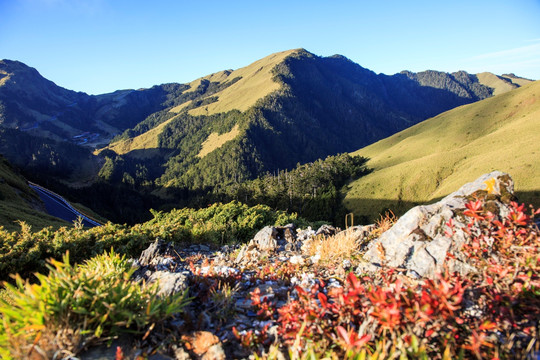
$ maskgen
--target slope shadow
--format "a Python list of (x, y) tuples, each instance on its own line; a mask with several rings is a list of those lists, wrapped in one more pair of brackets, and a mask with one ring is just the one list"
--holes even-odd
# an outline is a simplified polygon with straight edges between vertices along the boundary
[[(396, 199), (377, 199), (355, 198), (350, 199), (349, 202), (355, 202), (356, 208), (361, 209), (353, 212), (355, 225), (364, 225), (373, 223), (379, 218), (381, 214), (391, 211), (398, 217), (402, 215), (415, 206), (432, 204), (442, 199), (444, 197), (440, 197), (426, 202), (420, 202), (404, 201)], [(540, 190), (535, 191), (516, 191), (515, 194), (519, 203), (523, 203), (534, 206), (536, 208), (540, 208)]]

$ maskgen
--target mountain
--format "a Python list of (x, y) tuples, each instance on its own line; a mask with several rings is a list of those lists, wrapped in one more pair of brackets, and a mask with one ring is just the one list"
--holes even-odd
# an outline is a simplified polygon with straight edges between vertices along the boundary
[(35, 229), (40, 229), (47, 226), (51, 226), (55, 227), (64, 226), (69, 224), (57, 218), (47, 215), (45, 207), (37, 195), (28, 185), (24, 177), (15, 170), (4, 157), (0, 155), (0, 227), (4, 227), (8, 231), (20, 230), (21, 228), (17, 221), (24, 221)]
[(42, 77), (37, 70), (17, 61), (0, 60), (0, 126), (15, 129), (31, 135), (45, 137), (56, 140), (67, 141), (81, 145), (90, 145), (107, 144), (114, 135), (136, 125), (150, 114), (168, 106), (167, 97), (186, 88), (186, 85), (176, 84), (166, 84), (139, 90), (119, 90), (112, 93), (93, 96), (65, 89)]
[(500, 170), (511, 174), (516, 184), (516, 191), (519, 201), (540, 205), (540, 164), (539, 160), (540, 126), (540, 80), (509, 92), (446, 112), (353, 153), (370, 158), (367, 166), (374, 169), (372, 173), (348, 185), (344, 203), (357, 217), (373, 219), (387, 208), (399, 214), (416, 204), (438, 199), (452, 192), (465, 182), (473, 180), (482, 174), (494, 170)]
[(302, 48), (273, 54), (238, 70), (226, 70), (203, 77), (188, 84), (166, 84), (138, 90), (122, 90), (109, 94), (93, 96), (64, 89), (45, 79), (35, 70), (19, 62), (6, 60), (0, 61), (0, 151), (30, 179), (41, 182), (62, 194), (69, 193), (72, 200), (84, 203), (114, 221), (141, 221), (137, 215), (151, 206), (169, 207), (186, 205), (200, 206), (216, 199), (206, 196), (217, 188), (229, 187), (269, 172), (275, 172), (343, 152), (350, 152), (384, 138), (449, 109), (490, 97), (495, 93), (506, 91), (528, 81), (514, 76), (474, 75), (461, 71), (452, 74), (434, 71), (415, 73), (407, 71), (390, 76), (372, 72), (342, 56), (318, 57)]
[[(115, 140), (104, 152), (110, 159), (105, 177), (127, 178), (137, 183), (136, 171), (133, 162), (146, 169), (151, 179), (161, 186), (196, 189), (250, 179), (268, 171), (293, 168), (297, 163), (306, 163), (329, 155), (353, 150), (376, 141), (449, 109), (492, 96), (496, 89), (482, 83), (478, 76), (461, 71), (451, 74), (433, 71), (418, 73), (404, 72), (391, 76), (373, 73), (342, 56), (318, 57), (302, 49), (296, 49), (271, 55), (241, 69), (216, 73), (190, 83), (190, 92), (199, 92), (197, 96), (154, 114)], [(120, 154), (121, 161), (114, 160)]]

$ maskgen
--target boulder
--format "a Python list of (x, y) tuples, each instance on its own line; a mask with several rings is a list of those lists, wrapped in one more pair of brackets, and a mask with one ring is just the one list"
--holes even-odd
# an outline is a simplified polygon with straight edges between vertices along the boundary
[[(464, 274), (475, 270), (466, 263), (465, 255), (461, 252), (461, 248), (466, 239), (466, 234), (462, 229), (466, 227), (467, 220), (463, 213), (469, 201), (475, 199), (484, 199), (486, 208), (496, 215), (503, 217), (507, 215), (509, 210), (507, 204), (514, 199), (513, 190), (513, 181), (509, 175), (501, 172), (497, 171), (482, 176), (475, 181), (467, 184), (435, 204), (416, 207), (410, 210), (397, 221), (394, 226), (384, 233), (377, 239), (369, 243), (364, 258), (368, 263), (361, 265), (357, 271), (362, 272), (382, 267), (381, 266), (404, 269), (410, 277), (433, 277), (438, 272), (442, 271), (445, 263), (450, 271), (457, 271)], [(447, 223), (451, 218), (454, 222), (454, 233), (450, 238), (447, 234)], [(452, 256), (447, 258), (449, 252)]]
[(156, 271), (149, 276), (148, 281), (149, 284), (156, 282), (158, 283), (158, 295), (164, 297), (170, 296), (176, 293), (181, 292), (187, 289), (188, 285), (188, 279), (184, 274), (180, 273), (174, 273), (166, 271)]
[(141, 266), (156, 265), (162, 260), (163, 256), (169, 254), (170, 245), (165, 243), (161, 238), (157, 238), (155, 242), (151, 244), (148, 248), (143, 251), (140, 256), (138, 261)]
[(339, 232), (339, 230), (334, 227), (334, 226), (326, 224), (324, 224), (317, 230), (315, 235), (318, 236), (320, 235), (323, 236), (327, 237), (332, 236)]
[(194, 331), (196, 332), (186, 335), (182, 335), (182, 340), (184, 341), (186, 348), (198, 356), (201, 356), (209, 351), (212, 347), (212, 346), (220, 344), (219, 338), (211, 332), (207, 331)]
[(276, 227), (276, 229), (278, 233), (279, 238), (283, 239), (288, 243), (294, 243), (296, 240), (296, 227), (292, 224), (288, 224), (288, 225)]
[(278, 232), (276, 228), (272, 226), (266, 226), (257, 233), (252, 241), (252, 244), (255, 245), (258, 250), (262, 252), (271, 252), (275, 251), (278, 245), (277, 242), (277, 238)]
[(204, 354), (201, 359), (202, 360), (224, 360), (226, 359), (226, 355), (221, 344), (221, 342), (210, 347)]
[(316, 235), (316, 232), (310, 227), (312, 226), (308, 226), (308, 228), (303, 230), (297, 230), (297, 235), (296, 237), (298, 241), (303, 242), (304, 242), (311, 239), (312, 238)]

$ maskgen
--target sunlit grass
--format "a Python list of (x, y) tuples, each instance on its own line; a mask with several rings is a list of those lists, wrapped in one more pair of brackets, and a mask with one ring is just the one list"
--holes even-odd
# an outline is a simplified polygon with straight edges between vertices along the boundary
[(201, 151), (199, 152), (198, 157), (202, 158), (211, 152), (219, 148), (228, 141), (232, 140), (238, 136), (240, 132), (238, 125), (235, 125), (231, 131), (223, 134), (211, 133), (207, 139), (203, 142)]
[(540, 203), (540, 163), (539, 136), (540, 120), (540, 82), (535, 82), (522, 88), (472, 104), (453, 109), (358, 151), (353, 154), (371, 158), (367, 165), (375, 170), (349, 185), (345, 200), (346, 207), (358, 215), (367, 215), (373, 220), (385, 206), (399, 213), (406, 211), (412, 204), (426, 202), (440, 198), (456, 190), (465, 183), (472, 181), (483, 174), (497, 169), (509, 173), (516, 183), (516, 190), (526, 196), (519, 200), (536, 204)]

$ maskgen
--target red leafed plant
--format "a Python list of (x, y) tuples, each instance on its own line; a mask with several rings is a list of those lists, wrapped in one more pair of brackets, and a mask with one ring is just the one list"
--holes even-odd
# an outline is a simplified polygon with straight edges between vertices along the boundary
[[(278, 310), (279, 335), (288, 346), (300, 338), (306, 343), (310, 343), (320, 351), (331, 349), (334, 353), (349, 354), (351, 350), (375, 355), (380, 349), (380, 344), (389, 341), (393, 344), (386, 356), (392, 357), (391, 350), (437, 359), (459, 357), (484, 359), (525, 357), (540, 349), (538, 341), (540, 321), (539, 235), (533, 220), (540, 212), (531, 208), (528, 214), (524, 205), (511, 203), (505, 217), (501, 218), (485, 210), (483, 199), (469, 202), (464, 213), (468, 222), (464, 230), (469, 236), (462, 249), (468, 254), (470, 264), (479, 270), (468, 278), (446, 271), (434, 279), (419, 281), (408, 280), (390, 271), (378, 278), (358, 277), (350, 272), (342, 288), (327, 289), (322, 282), (308, 290), (296, 288), (297, 298)], [(446, 235), (455, 235), (455, 221), (448, 221)], [(335, 347), (336, 341), (341, 347)]]
[[(475, 200), (468, 203), (464, 212), (465, 222), (464, 230), (455, 228), (459, 222), (451, 220), (447, 224), (446, 236), (453, 237), (458, 230), (463, 230), (467, 237), (463, 247), (468, 263), (477, 270), (466, 277), (445, 271), (433, 279), (415, 280), (409, 279), (390, 269), (378, 276), (361, 278), (350, 272), (340, 287), (328, 286), (322, 280), (307, 289), (296, 287), (291, 300), (279, 308), (261, 298), (257, 292), (252, 293), (252, 299), (260, 317), (278, 322), (278, 343), (295, 351), (303, 349), (320, 354), (332, 354), (331, 358), (391, 358), (446, 359), (461, 358), (486, 359), (527, 358), (540, 351), (539, 335), (540, 325), (540, 245), (539, 230), (533, 221), (540, 211), (513, 203), (509, 204), (504, 218), (487, 211), (483, 200)], [(248, 333), (239, 337), (244, 344), (253, 343), (255, 335)]]

